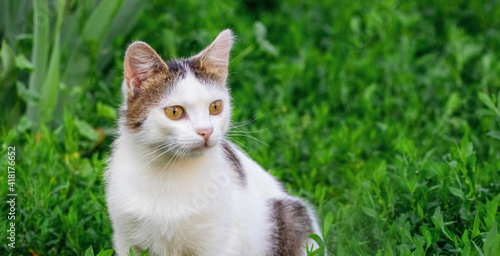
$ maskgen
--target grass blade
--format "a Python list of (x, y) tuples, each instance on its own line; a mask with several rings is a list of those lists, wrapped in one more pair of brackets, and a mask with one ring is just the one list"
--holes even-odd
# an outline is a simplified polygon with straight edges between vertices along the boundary
[(484, 242), (483, 251), (486, 256), (490, 256), (497, 255), (500, 251), (500, 235), (499, 235), (497, 222), (494, 222), (491, 227), (491, 228), (486, 237)]
[[(49, 38), (49, 32), (50, 26), (48, 4), (46, 1), (40, 0), (33, 0), (34, 12), (33, 17), (34, 23), (33, 36), (34, 38), (33, 43), (32, 62), (35, 68), (30, 77), (29, 84), (29, 90), (34, 93), (39, 93), (44, 82), (46, 67), (48, 61), (49, 47), (50, 43)], [(38, 120), (39, 112), (39, 108), (35, 105), (27, 106), (27, 115), (30, 121), (34, 121)]]
[[(100, 44), (106, 36), (112, 24), (113, 20), (123, 1), (123, 0), (117, 1), (101, 1), (97, 7), (92, 13), (85, 25), (83, 31), (82, 36), (84, 40), (93, 44)], [(97, 50), (98, 48), (94, 49)]]
[[(112, 25), (114, 18), (123, 2), (123, 0), (119, 0), (117, 1), (100, 1), (98, 5), (93, 11), (85, 23), (83, 30), (79, 35), (81, 39), (71, 44), (67, 45), (68, 48), (63, 49), (63, 51), (71, 51), (70, 56), (63, 75), (63, 80), (70, 85), (81, 84), (87, 74), (90, 66), (95, 64), (95, 59)], [(81, 49), (83, 45), (86, 49)]]
[(52, 51), (50, 61), (47, 77), (43, 85), (41, 93), (41, 102), (40, 106), (43, 111), (43, 121), (45, 122), (50, 121), (51, 116), (58, 101), (58, 89), (60, 81), (60, 54), (61, 56), (60, 41), (61, 27), (63, 19), (65, 0), (57, 0), (57, 11), (58, 9), (56, 25), (54, 36), (54, 42)]
[(93, 249), (92, 244), (86, 251), (84, 255), (85, 256), (94, 256), (94, 254)]

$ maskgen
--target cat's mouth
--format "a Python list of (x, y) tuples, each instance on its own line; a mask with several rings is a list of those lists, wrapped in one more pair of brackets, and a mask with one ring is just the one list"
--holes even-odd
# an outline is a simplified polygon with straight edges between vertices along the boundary
[(192, 151), (199, 151), (197, 152), (203, 151), (209, 148), (209, 147), (206, 143), (202, 145), (194, 148), (193, 147)]
[(213, 147), (216, 144), (214, 143), (210, 143), (210, 140), (209, 142), (201, 143), (199, 144), (201, 145), (198, 145), (194, 147), (193, 147), (191, 151), (196, 152), (202, 152), (208, 150), (208, 149)]

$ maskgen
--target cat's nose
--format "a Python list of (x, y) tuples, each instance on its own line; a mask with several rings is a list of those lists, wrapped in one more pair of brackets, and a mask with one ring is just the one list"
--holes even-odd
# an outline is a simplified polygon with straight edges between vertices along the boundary
[(197, 129), (197, 133), (204, 138), (206, 144), (207, 141), (208, 143), (208, 141), (210, 137), (213, 132), (213, 127), (206, 127), (208, 128), (203, 128)]

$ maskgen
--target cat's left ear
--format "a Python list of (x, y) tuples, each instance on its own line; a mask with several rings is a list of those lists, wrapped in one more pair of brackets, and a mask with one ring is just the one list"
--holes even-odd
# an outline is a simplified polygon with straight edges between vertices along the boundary
[(234, 35), (230, 29), (225, 29), (227, 30), (222, 31), (212, 43), (212, 44), (193, 58), (198, 61), (199, 66), (204, 73), (206, 73), (217, 80), (219, 83), (225, 84), (228, 74), (229, 57), (230, 53), (233, 43), (234, 39)]
[(149, 79), (153, 79), (160, 74), (163, 74), (169, 71), (168, 67), (158, 54), (147, 44), (140, 41), (136, 41), (129, 46), (125, 54), (124, 67), (124, 76), (125, 78), (122, 90), (126, 96), (130, 91), (132, 95), (137, 91), (143, 89), (144, 85), (147, 84)]

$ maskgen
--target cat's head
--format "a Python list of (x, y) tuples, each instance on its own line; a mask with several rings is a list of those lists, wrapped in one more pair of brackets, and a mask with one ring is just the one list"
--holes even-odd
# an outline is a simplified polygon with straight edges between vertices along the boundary
[(229, 56), (233, 41), (233, 33), (229, 30), (224, 30), (217, 37), (212, 44), (198, 54), (186, 59), (170, 60), (165, 62), (149, 45), (143, 42), (135, 42), (130, 45), (127, 50), (124, 63), (124, 78), (122, 89), (125, 99), (125, 103), (121, 118), (121, 130), (125, 129), (134, 139), (138, 143), (155, 147), (174, 154), (197, 155), (219, 144), (225, 135), (229, 127), (231, 108), (229, 90), (226, 84), (228, 73)]

